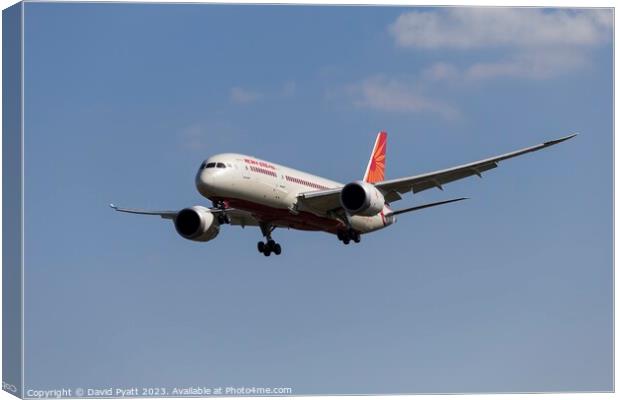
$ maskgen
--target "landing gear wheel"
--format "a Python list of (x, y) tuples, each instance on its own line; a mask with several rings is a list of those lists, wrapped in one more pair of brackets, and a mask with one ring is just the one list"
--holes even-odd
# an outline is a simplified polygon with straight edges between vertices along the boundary
[(337, 234), (338, 239), (344, 243), (346, 245), (350, 243), (352, 241), (358, 244), (361, 240), (361, 236), (360, 232), (358, 232), (352, 229), (350, 229), (346, 231), (338, 231)]
[(276, 255), (280, 255), (282, 250), (281, 245), (277, 243), (274, 240), (270, 239), (266, 242), (262, 242), (262, 241), (257, 243), (257, 247), (258, 251), (268, 257), (269, 256), (273, 253)]
[(280, 244), (277, 243), (272, 239), (271, 234), (276, 227), (267, 223), (260, 223), (261, 232), (265, 238), (265, 242), (258, 242), (257, 247), (259, 251), (268, 257), (273, 253), (276, 255), (280, 255), (282, 250)]

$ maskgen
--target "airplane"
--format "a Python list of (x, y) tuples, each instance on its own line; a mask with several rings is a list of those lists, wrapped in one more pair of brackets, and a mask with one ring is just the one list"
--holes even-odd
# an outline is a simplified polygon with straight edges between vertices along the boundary
[(482, 177), (482, 173), (497, 167), (499, 162), (552, 146), (575, 137), (576, 133), (561, 138), (493, 157), (454, 167), (417, 175), (394, 179), (385, 179), (387, 132), (381, 131), (377, 135), (363, 179), (344, 184), (248, 155), (229, 153), (215, 155), (202, 162), (195, 177), (195, 185), (199, 193), (212, 202), (212, 208), (197, 205), (179, 210), (155, 211), (127, 208), (110, 205), (116, 211), (127, 213), (159, 216), (172, 221), (179, 235), (186, 239), (199, 242), (207, 242), (217, 237), (221, 226), (226, 224), (243, 227), (258, 226), (265, 240), (258, 241), (257, 250), (265, 256), (280, 255), (283, 247), (271, 237), (275, 228), (285, 228), (309, 231), (321, 231), (336, 235), (345, 245), (351, 242), (359, 243), (362, 235), (385, 228), (395, 223), (398, 215), (468, 199), (463, 197), (394, 210), (391, 205), (408, 192), (416, 193), (435, 188), (442, 190), (445, 184), (472, 176)]

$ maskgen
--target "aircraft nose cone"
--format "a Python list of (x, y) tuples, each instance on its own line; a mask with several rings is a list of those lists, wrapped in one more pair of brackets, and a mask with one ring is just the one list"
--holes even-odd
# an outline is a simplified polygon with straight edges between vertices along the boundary
[(213, 175), (208, 172), (204, 170), (200, 170), (196, 176), (195, 184), (197, 189), (203, 196), (207, 196), (211, 195), (214, 187), (214, 179)]

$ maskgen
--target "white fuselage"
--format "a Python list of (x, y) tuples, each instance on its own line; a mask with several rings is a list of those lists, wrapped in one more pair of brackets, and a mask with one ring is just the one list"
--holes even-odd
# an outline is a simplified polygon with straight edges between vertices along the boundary
[[(301, 193), (343, 187), (341, 183), (253, 157), (240, 154), (227, 153), (212, 156), (203, 163), (196, 176), (196, 187), (201, 194), (212, 201), (224, 202), (230, 207), (250, 212), (259, 220), (276, 226), (307, 230), (320, 230), (334, 233), (347, 227), (342, 217), (309, 210), (301, 210), (297, 208), (298, 197)], [(385, 205), (381, 212), (372, 216), (351, 216), (349, 220), (352, 228), (361, 233), (366, 233), (380, 229), (392, 223), (394, 219), (385, 217), (391, 210)]]

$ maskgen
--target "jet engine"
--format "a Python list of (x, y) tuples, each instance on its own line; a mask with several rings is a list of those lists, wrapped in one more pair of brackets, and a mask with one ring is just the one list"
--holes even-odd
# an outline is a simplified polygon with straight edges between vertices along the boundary
[(361, 181), (357, 181), (345, 185), (341, 191), (340, 196), (340, 202), (343, 208), (348, 212), (353, 215), (372, 216), (378, 214), (383, 209), (385, 202), (384, 196), (374, 185)]
[(193, 206), (179, 211), (174, 220), (174, 224), (177, 231), (183, 238), (190, 240), (204, 242), (214, 239), (219, 233), (220, 226), (216, 217), (207, 208), (200, 206)]

